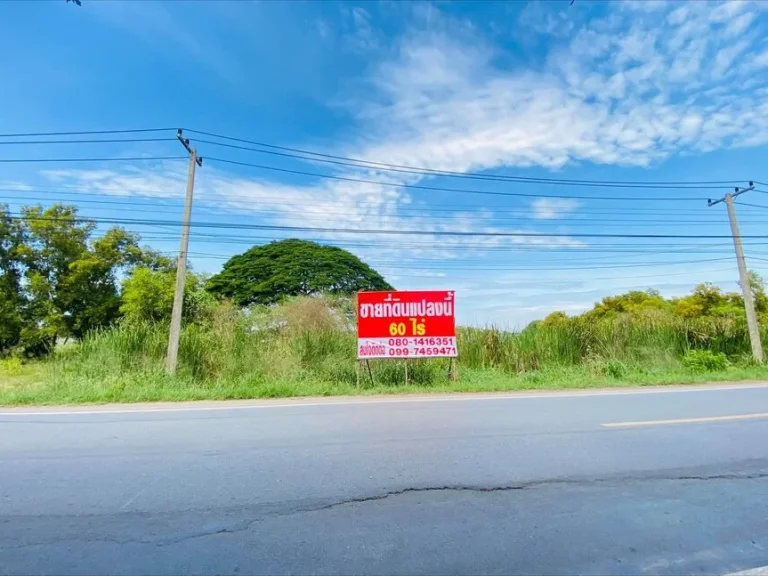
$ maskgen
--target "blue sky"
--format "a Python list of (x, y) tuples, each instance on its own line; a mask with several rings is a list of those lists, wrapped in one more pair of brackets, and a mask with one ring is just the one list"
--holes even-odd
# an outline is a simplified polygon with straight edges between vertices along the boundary
[[(4, 2), (0, 12), (1, 133), (17, 133), (158, 127), (180, 127), (359, 159), (451, 171), (599, 181), (768, 181), (768, 2), (616, 2), (444, 3), (378, 2), (84, 1), (81, 7), (61, 1)], [(707, 280), (735, 290), (737, 274), (729, 239), (593, 239), (580, 233), (728, 235), (724, 205), (707, 209), (705, 197), (719, 197), (729, 189), (643, 189), (476, 180), (397, 173), (299, 160), (199, 142), (214, 139), (188, 132), (206, 162), (197, 172), (194, 219), (198, 222), (361, 229), (420, 230), (431, 234), (412, 236), (194, 228), (190, 248), (194, 270), (215, 274), (227, 257), (266, 240), (294, 235), (348, 246), (402, 289), (456, 289), (460, 322), (517, 327), (557, 309), (577, 313), (605, 295), (632, 288), (656, 288), (674, 297)], [(170, 220), (164, 227), (130, 225), (158, 249), (175, 252), (186, 173), (185, 160), (0, 164), (0, 200), (12, 205), (63, 200), (79, 205), (84, 216)], [(0, 158), (53, 158), (181, 156), (184, 152), (178, 141), (97, 144), (1, 145)], [(743, 235), (765, 235), (766, 209), (738, 206)], [(750, 267), (768, 274), (768, 240), (745, 240)], [(456, 237), (435, 235), (441, 231), (557, 233), (557, 237)], [(214, 158), (385, 183), (348, 182), (225, 163)], [(475, 191), (535, 194), (536, 198), (413, 189), (414, 185)], [(752, 191), (741, 200), (768, 206), (768, 195)], [(137, 137), (173, 137), (172, 131)]]

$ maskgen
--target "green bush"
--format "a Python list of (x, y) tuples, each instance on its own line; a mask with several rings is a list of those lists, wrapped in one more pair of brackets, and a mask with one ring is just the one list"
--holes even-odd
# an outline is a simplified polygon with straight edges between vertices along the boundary
[(603, 373), (607, 376), (614, 378), (619, 379), (625, 376), (628, 371), (627, 366), (623, 363), (617, 360), (608, 360), (603, 365)]
[(20, 374), (22, 370), (22, 363), (20, 358), (16, 357), (8, 357), (10, 358), (0, 359), (0, 374), (4, 373), (9, 376), (15, 376)]
[(721, 352), (714, 352), (710, 350), (690, 350), (682, 357), (683, 365), (689, 370), (698, 372), (715, 371), (725, 370), (729, 364), (725, 354)]

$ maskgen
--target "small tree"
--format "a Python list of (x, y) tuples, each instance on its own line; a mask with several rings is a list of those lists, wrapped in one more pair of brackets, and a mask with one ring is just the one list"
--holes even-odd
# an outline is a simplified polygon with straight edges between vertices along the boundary
[(760, 274), (755, 271), (750, 270), (748, 273), (749, 275), (749, 281), (755, 307), (758, 314), (764, 314), (768, 313), (768, 295), (766, 295), (764, 280)]
[(675, 313), (685, 318), (692, 319), (703, 317), (744, 317), (744, 307), (743, 298), (735, 293), (728, 293), (711, 283), (703, 283), (696, 286), (691, 295), (674, 300), (673, 307)]
[(554, 311), (544, 318), (542, 322), (542, 326), (553, 326), (560, 325), (564, 324), (568, 322), (568, 317), (566, 313), (562, 311)]
[[(124, 281), (122, 287), (122, 302), (120, 310), (125, 322), (132, 323), (169, 321), (173, 304), (176, 275), (175, 271), (156, 270), (143, 266), (135, 269)], [(204, 317), (213, 301), (213, 297), (203, 290), (203, 279), (188, 271), (185, 283), (183, 314), (186, 321), (198, 320)]]
[(19, 250), (23, 243), (23, 231), (18, 221), (12, 219), (6, 205), (0, 205), (0, 354), (18, 344), (24, 323), (23, 312), (25, 305), (21, 284), (22, 273), (19, 260)]
[(591, 310), (586, 313), (588, 316), (600, 318), (617, 314), (637, 314), (649, 310), (662, 310), (670, 308), (670, 304), (662, 297), (658, 291), (654, 290), (640, 291), (642, 290), (634, 290), (620, 295), (606, 297)]

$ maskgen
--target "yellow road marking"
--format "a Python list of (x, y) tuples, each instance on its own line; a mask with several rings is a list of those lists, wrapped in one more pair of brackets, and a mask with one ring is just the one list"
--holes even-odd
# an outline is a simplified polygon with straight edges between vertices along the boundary
[(636, 427), (695, 423), (747, 420), (768, 418), (768, 413), (756, 413), (749, 414), (721, 416), (660, 420), (642, 421), (615, 422), (611, 423), (603, 423), (602, 426), (610, 428), (629, 427)]

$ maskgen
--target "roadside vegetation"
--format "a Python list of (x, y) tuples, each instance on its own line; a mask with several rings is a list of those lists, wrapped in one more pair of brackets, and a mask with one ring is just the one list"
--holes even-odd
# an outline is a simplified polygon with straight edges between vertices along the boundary
[[(384, 279), (349, 253), (301, 241), (289, 241), (257, 247), (231, 260), (220, 275), (209, 279), (189, 273), (177, 376), (168, 377), (163, 370), (174, 281), (173, 262), (138, 244), (138, 238), (116, 228), (93, 240), (90, 227), (60, 206), (58, 213), (37, 212), (25, 223), (0, 215), (0, 274), (0, 289), (5, 290), (0, 313), (0, 405), (283, 397), (287, 396), (455, 391), (487, 391), (625, 386), (768, 378), (768, 368), (752, 365), (742, 297), (709, 284), (699, 285), (689, 296), (667, 300), (655, 291), (634, 291), (606, 298), (582, 315), (570, 317), (559, 311), (516, 332), (492, 327), (459, 329), (458, 382), (448, 379), (448, 359), (410, 361), (407, 387), (403, 361), (372, 361), (370, 373), (356, 363), (354, 291), (389, 287)], [(751, 286), (762, 327), (764, 343), (768, 340), (768, 300), (761, 277), (751, 274)], [(250, 280), (268, 259), (275, 268), (272, 274)], [(322, 264), (291, 266), (296, 257)]]
[(186, 323), (181, 336), (178, 375), (169, 378), (162, 369), (167, 341), (167, 323), (124, 319), (117, 326), (89, 333), (82, 342), (61, 346), (45, 360), (23, 363), (17, 358), (5, 358), (0, 366), (0, 404), (24, 404), (256, 398), (315, 395), (578, 388), (686, 383), (767, 378), (768, 369), (751, 364), (745, 322), (738, 318), (685, 319), (654, 310), (637, 313), (611, 313), (596, 319), (591, 313), (571, 318), (557, 316), (532, 324), (517, 333), (492, 328), (459, 330), (459, 381), (449, 380), (447, 359), (410, 361), (409, 384), (406, 388), (403, 361), (371, 361), (372, 378), (362, 369), (358, 388), (353, 299), (345, 297), (293, 297), (279, 305), (257, 306), (244, 310), (227, 303), (215, 303), (196, 321)]

